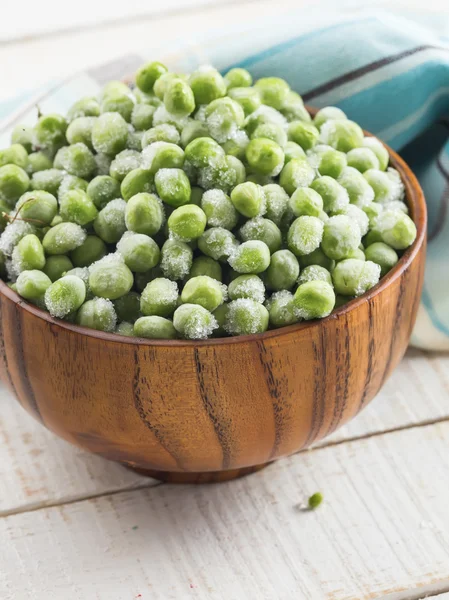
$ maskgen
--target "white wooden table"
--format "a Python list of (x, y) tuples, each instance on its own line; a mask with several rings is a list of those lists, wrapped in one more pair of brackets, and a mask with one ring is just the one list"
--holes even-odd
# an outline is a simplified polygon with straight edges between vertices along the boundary
[[(429, 596), (449, 600), (449, 535), (449, 355), (427, 354), (412, 349), (376, 400), (354, 421), (313, 449), (297, 454), (244, 479), (220, 485), (176, 487), (138, 476), (118, 466), (73, 448), (36, 424), (4, 389), (0, 388), (0, 600), (246, 600), (415, 600)], [(130, 52), (152, 38), (155, 48), (169, 29), (172, 36), (190, 27), (208, 27), (219, 21), (222, 26), (260, 11), (282, 11), (299, 4), (293, 1), (267, 2), (197, 6), (185, 14), (154, 16), (154, 10), (143, 10), (150, 16), (116, 24), (42, 36), (39, 22), (28, 39), (8, 35), (8, 42), (0, 45), (0, 72), (11, 93), (65, 73)], [(301, 510), (309, 495), (320, 490), (326, 500), (315, 512)]]

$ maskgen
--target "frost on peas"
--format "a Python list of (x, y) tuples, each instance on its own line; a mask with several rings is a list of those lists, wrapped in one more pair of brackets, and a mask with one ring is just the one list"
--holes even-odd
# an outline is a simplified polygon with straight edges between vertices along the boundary
[(277, 184), (268, 184), (262, 187), (266, 203), (266, 217), (272, 221), (277, 225), (280, 226), (282, 219), (288, 207), (289, 201), (289, 196), (281, 186)]
[(278, 110), (282, 108), (287, 98), (290, 88), (287, 82), (282, 79), (275, 77), (265, 77), (267, 78), (262, 78), (256, 81), (254, 85), (261, 97), (262, 104), (266, 105)]
[(283, 128), (287, 128), (287, 120), (280, 112), (269, 106), (262, 105), (249, 115), (246, 118), (244, 125), (246, 132), (251, 136), (258, 126), (265, 123), (273, 123), (278, 125)]
[(165, 317), (171, 316), (176, 308), (178, 304), (179, 297), (178, 286), (176, 282), (169, 279), (160, 277), (154, 279), (148, 283), (142, 292), (140, 300), (140, 309), (143, 315), (147, 316), (154, 315)]
[(254, 131), (251, 135), (251, 139), (264, 138), (269, 139), (278, 144), (282, 148), (284, 149), (288, 141), (287, 134), (284, 128), (274, 123), (263, 123), (258, 125)]
[(185, 284), (181, 296), (182, 303), (189, 304), (197, 304), (212, 312), (223, 303), (227, 296), (227, 290), (225, 285), (208, 276), (199, 276), (189, 279)]
[(66, 137), (69, 144), (83, 143), (90, 149), (92, 149), (92, 129), (96, 119), (96, 117), (80, 117), (73, 120), (69, 125), (66, 132)]
[(189, 84), (194, 94), (196, 105), (208, 104), (214, 100), (222, 97), (226, 95), (226, 82), (218, 71), (210, 65), (205, 65), (200, 67), (189, 76)]
[(15, 277), (25, 270), (43, 269), (45, 262), (45, 257), (42, 245), (38, 237), (33, 234), (28, 234), (21, 239), (15, 247), (12, 253), (10, 268), (11, 275)]
[(108, 175), (109, 173), (110, 165), (112, 161), (111, 157), (103, 153), (98, 153), (94, 156), (97, 168), (97, 175)]
[(342, 120), (347, 119), (346, 115), (342, 110), (337, 107), (330, 106), (319, 110), (316, 115), (313, 121), (315, 126), (320, 130), (323, 124), (330, 120), (336, 120), (334, 119)]
[(120, 114), (112, 112), (104, 113), (97, 118), (92, 129), (92, 144), (97, 153), (103, 153), (107, 155), (114, 156), (125, 149), (128, 136), (128, 127), (127, 123)]
[(127, 93), (116, 92), (107, 94), (103, 99), (100, 107), (101, 113), (113, 113), (121, 115), (125, 121), (130, 122), (135, 103), (135, 99), (128, 87)]
[(325, 281), (319, 280), (314, 280), (300, 284), (294, 295), (293, 303), (295, 307), (295, 311), (298, 317), (307, 320), (326, 317), (331, 313), (335, 305), (335, 294), (331, 284)]
[(300, 271), (298, 260), (294, 254), (290, 250), (282, 249), (274, 253), (271, 257), (270, 264), (265, 274), (265, 284), (269, 290), (279, 291), (282, 290), (289, 290), (295, 285)]
[(95, 205), (97, 209), (101, 210), (112, 200), (118, 198), (120, 194), (120, 185), (118, 181), (108, 175), (100, 175), (90, 181), (87, 187), (86, 193)]
[(240, 104), (244, 111), (246, 117), (261, 107), (261, 99), (258, 90), (252, 87), (236, 87), (228, 90), (228, 96)]
[(208, 310), (197, 304), (184, 304), (176, 309), (173, 318), (173, 324), (177, 332), (183, 337), (187, 339), (207, 339), (218, 326), (216, 319)]
[(164, 209), (160, 200), (156, 195), (142, 192), (131, 197), (125, 205), (124, 220), (125, 218), (125, 226), (128, 230), (152, 236), (158, 233), (162, 226), (165, 219)]
[(309, 254), (315, 250), (320, 246), (323, 236), (323, 222), (316, 217), (310, 216), (301, 216), (296, 219), (289, 228), (287, 239), (288, 247), (296, 256), (300, 256)]
[(323, 210), (323, 198), (318, 192), (311, 188), (298, 188), (292, 195), (289, 201), (289, 205), (295, 217), (304, 216), (312, 216), (319, 217)]
[(365, 171), (363, 175), (371, 187), (374, 191), (374, 201), (382, 204), (386, 204), (392, 201), (401, 199), (403, 194), (404, 187), (400, 178), (377, 169), (370, 169)]
[(347, 119), (330, 119), (321, 126), (320, 133), (320, 141), (323, 143), (331, 146), (337, 150), (344, 152), (348, 152), (363, 145), (364, 136), (363, 131), (358, 124)]
[(376, 155), (379, 162), (379, 167), (383, 172), (387, 169), (389, 162), (389, 155), (387, 150), (380, 140), (374, 137), (370, 136), (364, 138), (363, 143), (363, 147), (368, 148)]
[(230, 199), (222, 190), (216, 189), (210, 189), (203, 194), (201, 200), (201, 206), (206, 216), (208, 225), (212, 227), (220, 227), (231, 230), (237, 225), (238, 219), (238, 213)]
[(111, 332), (115, 330), (117, 322), (117, 316), (114, 309), (114, 306), (110, 300), (103, 298), (94, 298), (85, 302), (80, 308), (76, 316), (76, 323), (82, 326), (102, 331)]
[(310, 187), (322, 197), (324, 211), (331, 215), (338, 213), (343, 210), (348, 206), (350, 201), (349, 196), (345, 188), (338, 183), (335, 179), (327, 176), (324, 176), (317, 179), (311, 183)]
[(63, 318), (75, 311), (83, 304), (86, 296), (86, 287), (82, 279), (75, 276), (65, 276), (51, 284), (47, 289), (44, 297), (45, 305), (50, 315), (54, 317)]
[(212, 138), (218, 142), (223, 143), (234, 135), (243, 124), (245, 116), (243, 109), (239, 103), (228, 97), (217, 99), (208, 104), (205, 110), (205, 123)]
[(380, 165), (379, 161), (376, 154), (370, 149), (366, 147), (362, 147), (358, 148), (355, 148), (347, 153), (347, 162), (348, 166), (355, 168), (362, 173), (370, 169), (379, 169)]
[(290, 91), (285, 99), (280, 111), (285, 117), (289, 122), (296, 121), (300, 120), (304, 122), (309, 123), (312, 121), (311, 117), (304, 105), (303, 101), (300, 95), (296, 92)]
[(226, 261), (234, 251), (238, 245), (238, 243), (233, 233), (226, 229), (219, 227), (213, 227), (206, 230), (198, 241), (198, 247), (203, 254), (218, 261)]
[(157, 126), (163, 124), (169, 124), (173, 126), (180, 132), (187, 125), (189, 121), (189, 117), (185, 116), (175, 115), (169, 112), (164, 105), (160, 105), (162, 106), (157, 107), (153, 115), (153, 126)]
[(39, 171), (47, 170), (52, 168), (53, 163), (51, 158), (49, 154), (45, 151), (38, 151), (28, 154), (28, 162), (27, 173), (30, 175)]
[(237, 277), (228, 285), (228, 292), (230, 300), (236, 300), (242, 298), (247, 298), (262, 304), (265, 299), (265, 287), (263, 281), (257, 275), (251, 274), (244, 274)]
[(131, 271), (143, 273), (154, 267), (159, 263), (160, 255), (160, 251), (158, 246), (152, 238), (146, 235), (127, 231), (122, 237), (117, 244), (117, 252), (121, 254), (126, 265)]
[(350, 258), (339, 262), (336, 266), (332, 273), (332, 277), (335, 290), (337, 293), (346, 296), (360, 296), (373, 287), (378, 283), (380, 277), (381, 269), (380, 265), (368, 260), (364, 261)]
[(222, 281), (222, 270), (221, 266), (219, 262), (207, 256), (198, 256), (193, 260), (191, 268), (187, 277), (187, 280), (197, 276), (206, 275), (210, 277), (215, 279), (220, 282)]
[(268, 247), (271, 253), (275, 252), (280, 249), (282, 242), (282, 235), (280, 230), (274, 222), (268, 219), (261, 217), (257, 217), (247, 221), (241, 228), (239, 231), (240, 238), (245, 242), (251, 240), (258, 240), (264, 242)]
[(184, 161), (184, 151), (178, 145), (160, 141), (151, 143), (151, 144), (143, 149), (141, 156), (141, 167), (155, 174), (161, 169), (170, 168), (182, 168)]
[(20, 197), (15, 206), (15, 210), (22, 220), (29, 221), (38, 227), (42, 227), (50, 224), (57, 213), (58, 205), (56, 198), (50, 193), (40, 190), (41, 191), (27, 192)]
[(140, 131), (144, 131), (148, 130), (152, 127), (153, 121), (153, 115), (156, 109), (156, 107), (147, 104), (139, 103), (134, 106), (132, 110), (131, 117), (131, 123), (135, 130)]
[(255, 138), (250, 141), (245, 152), (248, 163), (256, 172), (266, 176), (275, 177), (280, 173), (284, 165), (284, 154), (282, 148), (275, 142), (266, 138)]
[[(205, 124), (201, 122), (194, 120), (189, 121), (182, 130), (180, 138), (180, 144), (183, 148), (187, 147), (189, 143), (195, 139), (203, 137), (208, 137), (209, 133), (207, 128)], [(178, 141), (174, 141), (173, 139), (164, 139), (164, 141), (168, 141), (174, 143), (179, 143), (179, 134), (176, 128), (173, 128), (176, 132), (178, 136)], [(173, 126), (167, 125), (165, 127), (171, 127)]]
[[(146, 147), (155, 142), (165, 142), (175, 144), (179, 144), (180, 140), (180, 135), (176, 127), (170, 124), (164, 123), (148, 129), (143, 135), (142, 140), (142, 149)], [(183, 131), (189, 127), (187, 124)]]
[(341, 210), (339, 214), (345, 215), (351, 218), (359, 227), (362, 237), (368, 233), (369, 227), (369, 218), (367, 214), (361, 209), (354, 205), (350, 204)]
[(110, 176), (120, 182), (125, 178), (127, 174), (133, 170), (138, 169), (141, 165), (141, 153), (135, 150), (126, 149), (116, 155), (116, 156), (111, 163), (109, 173)]
[(11, 144), (21, 144), (29, 154), (32, 150), (33, 132), (33, 128), (31, 127), (19, 124), (13, 128), (11, 135)]
[(24, 271), (20, 273), (17, 279), (16, 284), (17, 293), (24, 298), (31, 301), (41, 300), (49, 286), (51, 285), (52, 281), (47, 275), (40, 270), (33, 270), (29, 271)]
[(304, 121), (294, 121), (288, 124), (288, 139), (296, 143), (305, 151), (307, 151), (314, 147), (318, 140), (319, 136), (319, 131), (315, 126), (309, 123), (305, 123)]
[(175, 209), (170, 216), (167, 221), (170, 237), (184, 241), (190, 241), (199, 238), (203, 233), (205, 229), (207, 221), (206, 215), (202, 209), (195, 205), (186, 205)]
[(70, 191), (75, 190), (86, 191), (88, 186), (88, 182), (84, 179), (73, 175), (66, 175), (63, 179), (59, 187), (58, 192), (58, 200), (61, 201), (66, 193)]
[(306, 154), (302, 148), (297, 143), (288, 140), (283, 149), (284, 151), (284, 165), (288, 164), (290, 161), (298, 158), (302, 158), (306, 157)]
[(263, 242), (256, 240), (250, 240), (236, 247), (228, 259), (230, 266), (239, 273), (246, 274), (256, 274), (261, 273), (267, 269), (270, 263), (270, 251), (267, 245)]
[(72, 222), (82, 226), (84, 226), (92, 222), (98, 214), (98, 211), (89, 196), (84, 191), (75, 189), (67, 192), (60, 201), (60, 215), (64, 221)]
[(293, 301), (293, 294), (286, 290), (275, 292), (270, 299), (265, 305), (269, 312), (269, 318), (270, 324), (274, 327), (283, 327), (297, 323), (300, 319)]
[(392, 167), (387, 168), (387, 174), (392, 181), (394, 182), (395, 186), (394, 192), (391, 197), (390, 203), (395, 202), (403, 202), (405, 195), (405, 187), (400, 175), (398, 171)]
[(237, 211), (246, 217), (250, 218), (263, 215), (266, 211), (266, 201), (264, 192), (262, 187), (257, 184), (248, 181), (238, 185), (232, 190), (230, 198)]
[(123, 200), (118, 198), (109, 202), (98, 214), (94, 221), (93, 226), (96, 234), (106, 243), (116, 243), (122, 236), (126, 230), (125, 213), (128, 209), (128, 204)]
[(182, 169), (176, 168), (163, 168), (158, 170), (155, 176), (155, 184), (158, 195), (165, 203), (175, 208), (179, 207), (186, 204), (190, 201), (191, 186), (187, 176)]
[(338, 183), (346, 189), (349, 197), (350, 203), (362, 208), (366, 207), (373, 202), (375, 195), (374, 190), (363, 175), (358, 171), (352, 167), (346, 167), (342, 172), (338, 178)]
[(73, 223), (67, 222), (65, 223), (61, 223), (50, 228), (43, 238), (42, 243), (44, 250), (47, 255), (54, 255), (65, 254), (73, 250), (82, 244), (85, 240), (87, 236), (86, 232), (80, 225)]
[(416, 238), (417, 233), (416, 226), (409, 216), (401, 211), (387, 209), (380, 214), (376, 222), (376, 229), (379, 233), (383, 242), (396, 250), (403, 250), (412, 245)]
[(94, 295), (112, 300), (114, 300), (128, 293), (131, 289), (134, 281), (132, 273), (128, 267), (124, 263), (122, 256), (117, 253), (106, 255), (107, 256), (92, 264), (89, 268), (89, 285)]
[(301, 187), (309, 187), (315, 177), (314, 169), (309, 164), (306, 158), (292, 159), (287, 165), (285, 165), (280, 174), (279, 183), (289, 195), (293, 194), (295, 190)]
[(311, 281), (324, 281), (332, 285), (332, 279), (331, 274), (328, 270), (323, 267), (319, 265), (309, 265), (302, 270), (300, 275), (298, 279), (298, 285)]
[(344, 153), (334, 149), (331, 147), (323, 144), (319, 144), (307, 152), (307, 155), (310, 165), (317, 170), (317, 174), (320, 176), (329, 176), (336, 179), (340, 176), (343, 171), (347, 166), (347, 155)]
[(336, 260), (340, 260), (345, 258), (360, 245), (361, 239), (360, 227), (346, 215), (338, 215), (332, 217), (324, 224), (322, 242), (321, 248), (328, 258)]
[(247, 335), (251, 334), (262, 333), (267, 330), (269, 321), (269, 314), (266, 308), (261, 304), (249, 298), (241, 298), (230, 302), (227, 306), (227, 310), (224, 324), (224, 328), (227, 333), (231, 335)]
[(185, 278), (188, 274), (192, 265), (193, 257), (193, 252), (189, 245), (179, 240), (169, 239), (163, 244), (161, 251), (161, 261), (160, 266), (165, 277), (174, 280), (179, 280)]

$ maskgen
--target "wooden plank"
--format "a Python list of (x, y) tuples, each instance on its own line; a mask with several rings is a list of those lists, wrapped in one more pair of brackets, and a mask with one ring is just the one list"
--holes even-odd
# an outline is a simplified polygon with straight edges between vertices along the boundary
[[(449, 573), (449, 487), (449, 422), (382, 435), (296, 455), (247, 478), (221, 485), (181, 487), (165, 485), (30, 512), (0, 519), (1, 599), (42, 600), (50, 598), (112, 600), (231, 599), (367, 600), (372, 599), (405, 600), (447, 589)], [(300, 509), (309, 494), (321, 489), (325, 498), (322, 506), (312, 512)]]
[[(1, 409), (0, 417), (0, 515), (12, 513), (50, 504), (61, 503), (154, 483), (154, 481), (137, 476), (121, 467), (77, 449), (56, 437), (27, 415), (3, 387), (0, 394)], [(449, 405), (447, 401), (449, 386), (449, 355), (433, 355), (412, 349), (377, 398), (354, 420), (320, 444), (326, 445), (437, 420), (449, 418)]]

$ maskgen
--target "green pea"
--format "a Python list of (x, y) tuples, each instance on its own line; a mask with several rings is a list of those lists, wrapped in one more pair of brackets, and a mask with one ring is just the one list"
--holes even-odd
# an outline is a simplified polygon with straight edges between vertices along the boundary
[(291, 161), (295, 159), (301, 159), (306, 157), (304, 150), (296, 143), (291, 141), (287, 141), (284, 148), (284, 164), (287, 165)]
[(77, 118), (84, 117), (94, 117), (99, 116), (100, 112), (100, 106), (96, 98), (92, 97), (84, 97), (74, 103), (69, 110), (67, 114), (67, 120), (70, 122)]
[(89, 267), (89, 285), (94, 295), (112, 300), (114, 300), (128, 293), (132, 287), (134, 281), (132, 273), (119, 256), (114, 254), (106, 256)]
[(195, 99), (192, 90), (188, 84), (183, 79), (174, 78), (167, 83), (165, 90), (163, 99), (166, 109), (172, 114), (178, 116), (186, 116), (192, 113), (195, 108)]
[(250, 274), (238, 275), (234, 280), (230, 282), (228, 290), (230, 300), (236, 300), (241, 298), (245, 298), (253, 300), (259, 303), (263, 303), (265, 299), (265, 287), (261, 278), (256, 275)]
[(262, 104), (272, 107), (278, 110), (282, 107), (287, 97), (290, 90), (288, 83), (282, 79), (275, 77), (265, 77), (267, 78), (262, 78), (257, 81), (254, 86), (258, 91), (261, 98)]
[(347, 155), (347, 162), (348, 166), (355, 168), (362, 173), (371, 169), (379, 169), (380, 164), (376, 154), (370, 149), (366, 147), (362, 147), (358, 148), (355, 148), (349, 151)]
[(270, 264), (266, 272), (265, 283), (268, 289), (276, 291), (284, 290), (288, 290), (292, 288), (296, 282), (300, 271), (298, 260), (294, 254), (289, 250), (283, 249), (277, 251), (272, 255)]
[(86, 296), (86, 286), (81, 278), (74, 276), (64, 276), (53, 283), (46, 289), (44, 299), (47, 310), (54, 317), (63, 318), (80, 308), (84, 301)]
[(128, 133), (126, 147), (127, 150), (141, 151), (142, 147), (143, 131), (137, 131), (130, 127)]
[(395, 250), (403, 250), (409, 247), (415, 241), (417, 233), (416, 226), (409, 216), (401, 211), (389, 210), (384, 210), (379, 216), (376, 223), (376, 228), (380, 235), (383, 242)]
[(292, 211), (296, 217), (303, 216), (310, 216), (319, 217), (323, 209), (323, 198), (318, 192), (311, 188), (305, 188), (297, 188), (290, 199), (289, 204)]
[(206, 230), (198, 241), (198, 246), (202, 253), (214, 259), (215, 260), (226, 261), (228, 258), (234, 251), (238, 245), (238, 243), (235, 237), (229, 230), (219, 227), (213, 227)]
[(298, 316), (303, 319), (308, 320), (318, 318), (323, 318), (329, 315), (333, 310), (335, 303), (335, 294), (333, 288), (328, 282), (320, 280), (313, 280), (299, 285), (294, 295), (293, 302)]
[(322, 143), (327, 144), (340, 151), (344, 152), (348, 152), (353, 149), (362, 146), (364, 138), (363, 131), (358, 124), (347, 119), (330, 119), (321, 126), (320, 133), (320, 139)]
[(171, 320), (158, 316), (145, 316), (139, 318), (134, 325), (134, 336), (149, 339), (176, 339), (177, 332)]
[(280, 184), (289, 195), (293, 194), (295, 190), (301, 187), (306, 187), (310, 186), (315, 176), (314, 171), (308, 163), (306, 158), (297, 158), (299, 159), (294, 159), (284, 166), (280, 174)]
[(332, 285), (332, 279), (331, 274), (328, 270), (323, 267), (319, 265), (309, 265), (303, 269), (298, 279), (298, 283), (300, 285), (309, 281), (324, 281)]
[(296, 308), (293, 301), (293, 294), (285, 289), (274, 293), (267, 304), (267, 308), (269, 311), (269, 318), (270, 324), (274, 327), (283, 327), (297, 323), (299, 319)]
[(369, 219), (366, 213), (361, 209), (354, 205), (349, 204), (340, 211), (339, 214), (343, 214), (350, 217), (359, 227), (362, 237), (368, 232), (369, 226)]
[(155, 315), (163, 317), (167, 317), (172, 315), (178, 304), (179, 295), (178, 290), (178, 286), (176, 282), (166, 278), (160, 277), (150, 281), (142, 292), (140, 303), (140, 309), (143, 315)]
[(202, 168), (221, 164), (225, 156), (225, 153), (223, 149), (216, 141), (209, 137), (200, 137), (202, 138), (197, 138), (190, 142), (185, 149), (185, 157), (195, 168)]
[(402, 185), (401, 181), (390, 177), (388, 173), (375, 169), (370, 169), (365, 171), (363, 175), (371, 187), (374, 191), (374, 201), (379, 203), (384, 204), (397, 199), (398, 189)]
[(161, 169), (172, 169), (170, 168), (181, 169), (184, 163), (184, 150), (175, 144), (160, 141), (162, 142), (155, 142), (144, 148), (142, 152), (142, 160), (141, 167), (155, 174)]
[(300, 95), (296, 92), (290, 91), (287, 95), (281, 108), (280, 107), (280, 112), (284, 115), (288, 122), (296, 121), (300, 120), (307, 123), (311, 123), (311, 117), (304, 105), (303, 101)]
[(45, 264), (45, 257), (42, 245), (38, 237), (33, 234), (27, 234), (18, 243), (14, 249), (12, 255), (12, 268), (17, 274), (23, 271), (27, 270), (42, 269)]
[(250, 73), (246, 69), (240, 68), (232, 68), (225, 74), (224, 79), (226, 83), (228, 92), (233, 88), (244, 87), (248, 87), (252, 85), (252, 77)]
[(240, 104), (231, 98), (226, 97), (214, 100), (206, 106), (205, 112), (206, 124), (211, 137), (217, 141), (223, 143), (234, 135), (243, 124), (245, 116), (244, 111)]
[(336, 107), (330, 106), (319, 110), (316, 115), (314, 119), (314, 124), (319, 130), (328, 120), (343, 120), (347, 118), (344, 112), (340, 109)]
[(207, 104), (218, 98), (220, 98), (226, 95), (226, 82), (217, 70), (212, 67), (204, 66), (206, 67), (201, 67), (192, 73), (189, 78), (189, 83), (195, 98), (196, 105)]
[(25, 148), (20, 144), (12, 144), (10, 147), (2, 150), (0, 150), (0, 167), (9, 164), (13, 164), (27, 171), (28, 165), (28, 154)]
[(131, 197), (126, 204), (125, 217), (125, 221), (127, 229), (135, 232), (145, 234), (151, 237), (157, 233), (161, 228), (164, 220), (164, 212), (160, 200), (153, 194), (141, 192)]
[(278, 144), (283, 150), (287, 143), (287, 134), (282, 126), (275, 123), (263, 123), (258, 125), (254, 131), (251, 135), (251, 139), (264, 138), (269, 139)]
[(94, 158), (96, 162), (97, 168), (97, 175), (109, 175), (109, 171), (112, 160), (111, 157), (103, 153), (97, 153)]
[(347, 166), (347, 157), (344, 153), (324, 145), (317, 145), (309, 154), (309, 161), (316, 168), (321, 176), (329, 176), (335, 179), (339, 177)]
[(212, 312), (224, 301), (223, 286), (220, 282), (210, 277), (204, 275), (191, 278), (186, 283), (181, 295), (181, 301), (185, 304), (197, 304)]
[(82, 244), (86, 238), (86, 232), (77, 224), (69, 222), (64, 222), (52, 227), (45, 235), (42, 242), (45, 251), (47, 255), (54, 255), (65, 254), (73, 250)]
[(124, 321), (134, 323), (141, 315), (140, 307), (141, 297), (137, 292), (130, 291), (130, 292), (113, 301), (113, 303), (118, 319)]
[(201, 206), (206, 216), (208, 225), (214, 227), (222, 227), (231, 230), (237, 225), (238, 219), (238, 214), (234, 206), (229, 197), (222, 190), (212, 189), (207, 191), (202, 195)]
[(27, 271), (22, 271), (19, 275), (16, 282), (16, 290), (19, 295), (27, 300), (34, 301), (41, 300), (43, 297), (46, 291), (50, 286), (52, 282), (48, 276), (43, 272), (39, 270), (31, 270)]
[(322, 197), (324, 211), (331, 215), (341, 212), (349, 203), (349, 196), (345, 188), (334, 179), (328, 176), (324, 176), (317, 179), (311, 183), (310, 187)]
[(254, 170), (263, 175), (272, 176), (274, 177), (280, 173), (284, 165), (284, 154), (281, 147), (275, 142), (266, 138), (259, 138), (251, 140), (246, 149), (246, 158), (249, 164)]
[(245, 160), (245, 155), (246, 149), (249, 143), (249, 138), (244, 130), (237, 130), (232, 136), (222, 144), (222, 147), (228, 156), (233, 156), (241, 160)]
[(200, 276), (207, 276), (212, 278), (220, 282), (222, 281), (222, 269), (220, 263), (213, 259), (207, 256), (199, 256), (193, 260), (191, 268), (187, 277), (189, 279)]
[(173, 144), (179, 144), (180, 140), (180, 135), (176, 127), (172, 125), (165, 123), (150, 128), (143, 134), (141, 147), (144, 148), (150, 145), (155, 142), (165, 142)]
[(129, 200), (133, 196), (143, 192), (148, 193), (153, 192), (155, 188), (153, 175), (148, 171), (138, 168), (140, 169), (135, 169), (129, 172), (123, 180), (121, 184), (120, 191), (122, 196), (125, 200)]
[(50, 224), (57, 213), (58, 209), (58, 204), (56, 198), (51, 194), (42, 190), (38, 190), (33, 192), (27, 192), (20, 197), (15, 207), (16, 213), (24, 220), (28, 220), (38, 227), (42, 227)]
[(34, 135), (37, 145), (41, 148), (46, 148), (50, 150), (55, 151), (65, 143), (65, 135), (67, 128), (67, 120), (59, 114), (50, 114), (41, 116), (34, 128)]
[(141, 153), (135, 150), (125, 149), (117, 155), (111, 163), (109, 172), (110, 176), (120, 182), (124, 179), (127, 174), (133, 170), (139, 168), (141, 165)]
[(128, 127), (127, 123), (120, 114), (112, 112), (101, 114), (96, 120), (92, 129), (92, 143), (96, 152), (114, 156), (126, 148), (128, 133)]
[(146, 64), (139, 69), (136, 74), (136, 84), (140, 90), (147, 94), (152, 92), (155, 82), (163, 75), (167, 73), (167, 68), (162, 63), (154, 61)]
[(332, 277), (335, 290), (337, 293), (346, 296), (359, 296), (363, 294), (368, 290), (378, 283), (381, 271), (381, 267), (373, 262), (350, 258), (342, 261), (338, 262), (332, 273)]
[(138, 131), (145, 131), (151, 128), (153, 123), (153, 117), (156, 107), (146, 104), (135, 104), (132, 110), (131, 117), (131, 122), (134, 128)]
[(24, 147), (27, 153), (31, 152), (33, 144), (33, 128), (31, 127), (19, 124), (13, 128), (11, 135), (11, 144), (19, 144)]
[(248, 273), (257, 274), (266, 270), (270, 263), (270, 251), (267, 245), (263, 242), (256, 240), (250, 240), (239, 245), (228, 259), (230, 266), (239, 273)]
[(18, 199), (27, 191), (30, 185), (30, 180), (26, 172), (22, 168), (13, 164), (9, 164), (0, 167), (0, 199), (12, 206), (13, 206)]
[(379, 167), (383, 172), (387, 169), (389, 162), (389, 155), (387, 150), (380, 140), (374, 137), (365, 137), (363, 141), (363, 147), (368, 148), (375, 154), (379, 162)]
[(338, 183), (345, 188), (349, 195), (350, 203), (355, 205), (363, 209), (365, 207), (369, 205), (373, 202), (375, 195), (374, 190), (363, 175), (355, 169), (351, 167), (346, 167), (338, 178)]
[[(207, 137), (209, 134), (208, 130), (205, 124), (193, 120), (186, 125), (181, 132), (180, 141), (182, 147), (185, 148), (189, 145), (189, 143), (198, 138)], [(179, 140), (179, 135), (175, 127), (174, 129), (178, 136), (178, 142)], [(174, 141), (167, 139), (163, 141)], [(176, 140), (172, 143), (178, 143)]]
[(224, 325), (224, 329), (231, 335), (247, 335), (265, 332), (268, 328), (269, 318), (268, 310), (261, 304), (253, 300), (246, 298), (240, 298), (229, 303), (227, 307), (226, 317)]
[(28, 154), (28, 166), (27, 170), (29, 174), (32, 174), (41, 171), (51, 169), (53, 165), (53, 163), (50, 157), (46, 151), (38, 151)]
[(243, 109), (246, 116), (250, 115), (260, 108), (262, 103), (259, 91), (253, 87), (234, 87), (228, 90), (228, 96), (232, 99), (240, 104)]
[(167, 204), (176, 208), (188, 203), (190, 201), (191, 187), (187, 176), (182, 169), (174, 168), (164, 168), (159, 170), (158, 170), (155, 176), (155, 184), (159, 197)]
[(170, 279), (177, 280), (185, 278), (191, 269), (193, 257), (193, 252), (190, 246), (181, 240), (168, 239), (161, 248), (161, 268), (164, 276)]
[(324, 225), (322, 243), (322, 249), (327, 256), (332, 259), (340, 260), (345, 258), (360, 245), (361, 239), (360, 227), (348, 217), (344, 215), (338, 215), (330, 218)]
[(87, 188), (87, 194), (97, 209), (101, 210), (112, 200), (118, 198), (120, 195), (120, 185), (118, 181), (108, 175), (100, 175), (91, 180)]
[(154, 267), (159, 263), (160, 255), (160, 251), (158, 246), (152, 238), (144, 234), (136, 233), (128, 231), (123, 236), (117, 244), (117, 251), (123, 258), (126, 265), (131, 271), (143, 273)]
[(257, 240), (264, 242), (268, 247), (271, 253), (275, 252), (280, 249), (282, 242), (282, 235), (277, 225), (271, 220), (261, 217), (257, 217), (247, 221), (242, 227), (239, 232), (242, 241)]
[(131, 122), (131, 118), (135, 103), (135, 99), (131, 96), (129, 88), (126, 93), (118, 92), (111, 92), (104, 96), (102, 100), (100, 109), (102, 114), (107, 114), (114, 113), (119, 115), (127, 122)]
[(310, 216), (299, 216), (292, 224), (289, 229), (287, 240), (289, 249), (297, 256), (308, 255), (319, 247), (323, 237), (323, 222), (316, 217)]
[(194, 205), (186, 205), (175, 209), (170, 216), (168, 220), (168, 227), (169, 231), (175, 238), (187, 241), (199, 238), (203, 233), (205, 229), (207, 221), (206, 215), (202, 209)]
[(289, 196), (281, 186), (277, 184), (268, 184), (262, 187), (266, 202), (266, 217), (272, 221), (277, 225), (280, 226), (283, 217), (288, 209), (289, 203)]
[(259, 185), (247, 181), (236, 186), (231, 193), (231, 201), (238, 212), (249, 218), (255, 217), (265, 212), (266, 208), (266, 203), (263, 190)]
[(92, 129), (97, 117), (80, 117), (73, 120), (67, 128), (66, 137), (69, 144), (84, 143), (89, 149), (92, 149)]
[(69, 190), (60, 201), (60, 215), (64, 221), (69, 221), (84, 226), (92, 222), (98, 214), (98, 211), (89, 196), (83, 190)]
[(317, 248), (316, 250), (311, 253), (307, 255), (298, 257), (301, 268), (305, 268), (311, 265), (319, 265), (325, 268), (329, 271), (332, 271), (335, 265), (335, 261), (326, 256), (321, 248)]
[(134, 334), (134, 328), (133, 324), (125, 321), (121, 321), (117, 326), (115, 332), (118, 335), (129, 337), (135, 337)]
[(381, 278), (392, 269), (397, 263), (399, 259), (395, 250), (383, 242), (377, 242), (372, 244), (365, 249), (365, 255), (366, 259), (377, 264), (381, 267)]
[(300, 120), (291, 122), (288, 127), (288, 139), (298, 144), (305, 151), (309, 150), (315, 146), (319, 137), (319, 130), (313, 125)]
[(114, 331), (116, 327), (117, 317), (112, 303), (110, 300), (103, 298), (95, 298), (84, 303), (80, 308), (76, 316), (76, 323), (81, 326), (103, 331), (110, 332)]
[(47, 256), (45, 265), (42, 270), (49, 278), (53, 282), (61, 278), (63, 274), (71, 270), (74, 266), (68, 256), (62, 255), (50, 255), (52, 256)]
[(88, 235), (83, 243), (70, 253), (70, 257), (75, 267), (87, 267), (105, 256), (107, 252), (106, 246), (102, 239), (94, 235)]

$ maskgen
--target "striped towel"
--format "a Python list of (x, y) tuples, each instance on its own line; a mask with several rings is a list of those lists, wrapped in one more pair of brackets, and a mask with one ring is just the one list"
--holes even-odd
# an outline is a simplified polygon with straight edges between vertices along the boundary
[(212, 63), (224, 71), (234, 66), (242, 66), (250, 70), (255, 78), (275, 74), (286, 79), (294, 89), (301, 93), (305, 101), (318, 106), (337, 105), (352, 118), (401, 153), (415, 171), (424, 189), (429, 209), (429, 245), (423, 296), (412, 340), (413, 344), (422, 348), (438, 350), (449, 350), (449, 150), (449, 16), (359, 12), (351, 14), (320, 9), (304, 11), (239, 25), (227, 31), (216, 31), (198, 40), (177, 40), (168, 47), (143, 51), (61, 81), (53, 82), (13, 100), (0, 104), (0, 146), (8, 145), (10, 129), (18, 122), (32, 123), (35, 119), (35, 105), (39, 104), (42, 111), (66, 111), (76, 96), (96, 94), (105, 81), (129, 76), (144, 59), (159, 59), (173, 69), (189, 71), (200, 64)]

